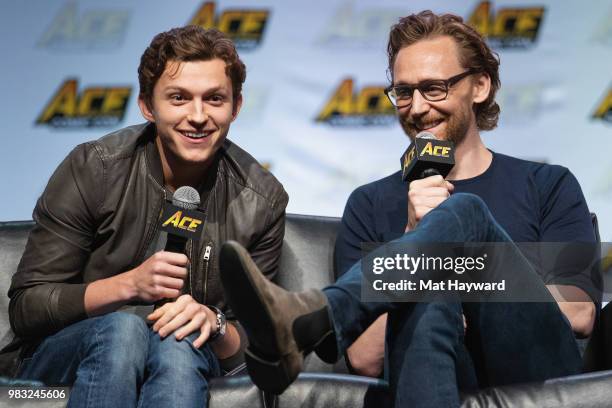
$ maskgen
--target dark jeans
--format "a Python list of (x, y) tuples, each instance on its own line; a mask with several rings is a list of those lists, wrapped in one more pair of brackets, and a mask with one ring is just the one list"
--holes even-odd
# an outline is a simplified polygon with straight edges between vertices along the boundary
[[(479, 387), (534, 381), (579, 373), (582, 363), (577, 344), (570, 326), (538, 274), (517, 249), (512, 264), (522, 266), (517, 272), (528, 289), (540, 299), (550, 299), (547, 303), (471, 303), (449, 302), (417, 303), (361, 302), (361, 263), (357, 263), (333, 285), (324, 290), (330, 304), (331, 313), (340, 352), (344, 352), (361, 333), (381, 314), (389, 312), (386, 341), (385, 375), (390, 385), (395, 407), (455, 407), (460, 405), (459, 390), (471, 391)], [(510, 238), (494, 219), (483, 201), (475, 195), (459, 193), (452, 196), (422, 219), (418, 228), (393, 242), (511, 242)], [(462, 314), (466, 316), (468, 328), (464, 337)]]
[(158, 334), (152, 331), (140, 317), (128, 313), (116, 312), (102, 316), (87, 319), (69, 326), (44, 340), (30, 359), (24, 361), (18, 376), (25, 379), (39, 380), (48, 385), (73, 385), (68, 406), (81, 407), (206, 407), (208, 396), (208, 379), (220, 375), (219, 362), (207, 344), (196, 350), (192, 343), (200, 333), (194, 333), (179, 342), (171, 335), (162, 340)]

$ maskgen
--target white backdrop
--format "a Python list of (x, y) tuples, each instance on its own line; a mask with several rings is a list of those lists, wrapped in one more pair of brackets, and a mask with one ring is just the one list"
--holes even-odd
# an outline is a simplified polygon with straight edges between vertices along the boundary
[[(454, 1), (450, 0), (374, 1), (326, 0), (307, 1), (206, 1), (118, 0), (95, 1), (1, 0), (0, 5), (0, 49), (3, 55), (0, 82), (0, 169), (2, 173), (0, 215), (2, 221), (27, 219), (51, 172), (75, 144), (94, 139), (120, 127), (142, 122), (136, 103), (138, 88), (136, 71), (141, 53), (156, 33), (191, 22), (195, 17), (233, 32), (248, 70), (244, 91), (245, 105), (229, 137), (271, 168), (290, 194), (289, 212), (340, 216), (349, 193), (356, 187), (395, 171), (407, 142), (387, 102), (378, 96), (387, 83), (385, 46), (389, 27), (401, 16), (427, 8), (459, 14), (466, 19), (480, 15), (479, 29), (486, 32), (501, 58), (502, 91), (499, 96), (502, 112), (499, 129), (484, 134), (485, 143), (493, 150), (523, 158), (541, 160), (569, 167), (581, 183), (590, 208), (600, 217), (602, 239), (612, 241), (612, 2), (608, 0), (575, 1), (543, 0)], [(316, 121), (328, 103), (335, 101), (336, 115)], [(46, 111), (48, 120), (43, 123), (36, 123)]]

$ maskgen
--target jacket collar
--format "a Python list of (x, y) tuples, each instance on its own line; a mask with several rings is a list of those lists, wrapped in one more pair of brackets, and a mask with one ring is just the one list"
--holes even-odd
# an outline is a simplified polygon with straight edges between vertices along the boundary
[(164, 186), (164, 181), (163, 172), (160, 155), (155, 142), (156, 136), (156, 128), (154, 123), (149, 122), (143, 131), (143, 139), (145, 143), (145, 153), (147, 165), (149, 169), (150, 174), (159, 185), (163, 188)]

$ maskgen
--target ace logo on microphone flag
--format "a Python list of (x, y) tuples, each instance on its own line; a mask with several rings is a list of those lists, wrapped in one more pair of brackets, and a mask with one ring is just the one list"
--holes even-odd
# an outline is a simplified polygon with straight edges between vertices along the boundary
[(184, 237), (195, 241), (199, 240), (204, 224), (204, 214), (196, 210), (187, 210), (167, 203), (164, 207), (161, 219), (162, 221), (161, 230), (165, 231), (171, 234), (183, 236)]
[(450, 171), (454, 165), (454, 148), (452, 142), (442, 140), (419, 138), (418, 135), (415, 140), (409, 147), (401, 158), (402, 176), (404, 180), (413, 181), (427, 168), (434, 166), (444, 178)]

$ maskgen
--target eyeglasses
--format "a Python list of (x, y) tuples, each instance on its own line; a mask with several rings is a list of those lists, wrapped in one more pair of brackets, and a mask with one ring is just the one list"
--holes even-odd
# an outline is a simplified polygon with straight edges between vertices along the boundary
[(416, 88), (426, 100), (432, 102), (442, 101), (447, 98), (448, 94), (449, 88), (464, 78), (479, 71), (475, 69), (468, 69), (470, 70), (454, 76), (446, 80), (427, 80), (415, 85), (402, 85), (394, 86), (392, 85), (385, 89), (385, 93), (391, 102), (395, 107), (402, 108), (408, 107), (412, 104), (413, 94)]

